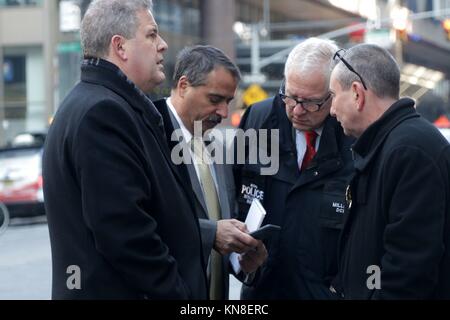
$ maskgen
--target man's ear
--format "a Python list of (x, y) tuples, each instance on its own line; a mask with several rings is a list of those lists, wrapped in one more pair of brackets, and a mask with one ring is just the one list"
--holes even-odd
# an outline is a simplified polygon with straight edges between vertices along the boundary
[(180, 97), (184, 97), (186, 90), (189, 86), (189, 82), (186, 76), (184, 75), (182, 76), (181, 76), (177, 83), (177, 88), (178, 94)]
[(352, 95), (352, 100), (353, 100), (358, 111), (362, 111), (364, 107), (365, 99), (365, 92), (361, 83), (357, 82), (353, 82), (351, 87)]
[(125, 48), (125, 38), (119, 35), (114, 35), (111, 40), (111, 49), (110, 47), (111, 53), (115, 56), (116, 56), (122, 60), (125, 61), (128, 59)]

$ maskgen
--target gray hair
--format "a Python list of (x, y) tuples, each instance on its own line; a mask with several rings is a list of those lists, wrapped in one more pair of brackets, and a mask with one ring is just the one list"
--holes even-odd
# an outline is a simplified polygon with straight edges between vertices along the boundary
[(84, 56), (103, 58), (107, 56), (109, 52), (109, 47), (111, 39), (114, 35), (120, 35), (128, 39), (134, 38), (139, 25), (137, 12), (141, 10), (152, 10), (152, 0), (93, 0), (89, 6), (85, 14), (81, 24), (80, 35)]
[(177, 57), (173, 78), (172, 88), (176, 88), (179, 80), (182, 76), (186, 76), (191, 86), (199, 86), (205, 84), (206, 78), (209, 73), (219, 66), (223, 67), (230, 72), (233, 77), (238, 81), (242, 78), (239, 69), (224, 52), (217, 48), (212, 46), (196, 45), (198, 46), (187, 47), (181, 50)]
[(295, 72), (301, 74), (306, 74), (321, 68), (328, 85), (331, 72), (330, 66), (332, 61), (333, 55), (338, 49), (338, 48), (334, 41), (312, 37), (295, 46), (288, 56), (285, 66), (284, 75), (287, 79), (288, 73)]
[[(383, 98), (387, 97), (395, 99), (399, 99), (400, 77), (400, 72), (399, 67), (392, 55), (386, 50), (376, 45), (370, 44), (361, 44), (353, 47), (346, 51), (343, 57), (347, 63), (351, 65), (362, 77), (366, 86), (372, 90), (378, 98)], [(349, 90), (353, 82), (361, 82), (358, 76), (347, 68), (336, 56), (336, 78), (343, 90)]]

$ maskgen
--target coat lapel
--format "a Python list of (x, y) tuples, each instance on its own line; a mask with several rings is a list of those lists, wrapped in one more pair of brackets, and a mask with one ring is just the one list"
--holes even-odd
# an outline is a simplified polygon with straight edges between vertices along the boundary
[[(190, 161), (184, 165), (177, 165), (177, 167), (182, 173), (185, 179), (188, 179), (194, 193), (196, 200), (203, 211), (204, 217), (208, 217), (206, 204), (204, 200), (203, 193), (201, 186), (196, 173), (195, 167), (191, 158), (190, 154), (187, 155)], [(171, 136), (174, 131), (181, 128), (180, 127), (174, 115), (170, 111), (166, 103), (165, 99), (154, 102), (160, 112), (162, 112), (165, 124), (167, 140), (171, 151), (178, 142), (171, 140)], [(165, 112), (161, 109), (164, 108)], [(185, 143), (184, 141), (181, 143)]]
[(228, 196), (227, 184), (226, 183), (227, 179), (226, 174), (224, 169), (225, 169), (226, 164), (221, 164), (221, 165), (214, 163), (213, 165), (215, 170), (217, 183), (217, 193), (221, 210), (222, 219), (229, 219), (231, 210), (229, 205)]
[[(179, 173), (175, 169), (170, 156), (170, 152), (166, 141), (164, 123), (162, 113), (157, 111), (157, 109), (150, 99), (137, 89), (116, 66), (104, 60), (96, 59), (98, 64), (102, 64), (103, 72), (101, 77), (98, 76), (98, 71), (96, 66), (83, 63), (81, 80), (87, 82), (101, 84), (114, 92), (124, 99), (142, 118), (144, 123), (153, 134), (165, 158), (172, 165), (170, 166), (176, 177), (180, 178)], [(117, 77), (122, 77), (125, 81), (117, 81)]]

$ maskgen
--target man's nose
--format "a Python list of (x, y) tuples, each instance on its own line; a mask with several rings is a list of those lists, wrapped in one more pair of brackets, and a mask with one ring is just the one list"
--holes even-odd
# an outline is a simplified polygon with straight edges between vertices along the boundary
[(297, 115), (305, 114), (307, 112), (301, 103), (297, 103), (294, 108), (293, 111), (294, 114)]
[(227, 118), (228, 116), (228, 103), (225, 101), (219, 105), (217, 110), (216, 114), (220, 115), (222, 118), (223, 119)]
[(333, 101), (332, 104), (330, 108), (330, 115), (334, 117), (336, 117), (335, 108), (335, 104)]
[(163, 52), (167, 50), (168, 48), (168, 46), (164, 39), (159, 35), (160, 41), (159, 45), (158, 47), (159, 51)]

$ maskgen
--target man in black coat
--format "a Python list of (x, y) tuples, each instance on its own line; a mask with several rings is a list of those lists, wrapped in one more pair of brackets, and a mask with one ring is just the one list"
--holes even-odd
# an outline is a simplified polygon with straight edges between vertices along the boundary
[(332, 72), (330, 88), (334, 96), (331, 111), (344, 128), (344, 132), (358, 138), (353, 148), (356, 172), (347, 192), (349, 210), (339, 247), (339, 274), (336, 288), (346, 299), (450, 299), (450, 184), (450, 145), (434, 126), (416, 113), (413, 100), (406, 98), (399, 99), (400, 73), (396, 62), (387, 51), (377, 46), (364, 44), (356, 46), (346, 52), (340, 51), (335, 56), (337, 65)]
[[(81, 39), (85, 56), (81, 70), (81, 80), (64, 100), (55, 117), (47, 138), (43, 161), (44, 189), (53, 259), (53, 299), (207, 299), (206, 280), (198, 222), (193, 208), (191, 187), (185, 183), (172, 163), (166, 140), (161, 116), (149, 99), (144, 95), (165, 79), (162, 62), (167, 45), (159, 35), (151, 10), (151, 4), (135, 0), (97, 0), (91, 4), (82, 22)], [(119, 15), (124, 19), (120, 25), (115, 20)]]
[[(280, 94), (250, 107), (242, 119), (240, 128), (245, 130), (254, 129), (268, 129), (267, 150), (263, 150), (260, 143), (246, 141), (245, 164), (237, 164), (234, 169), (241, 217), (245, 219), (250, 204), (254, 197), (260, 199), (267, 212), (264, 224), (276, 224), (282, 227), (279, 235), (271, 238), (266, 244), (269, 254), (268, 260), (255, 275), (253, 286), (243, 286), (241, 298), (246, 299), (328, 299), (337, 298), (329, 288), (337, 270), (337, 241), (345, 213), (345, 188), (353, 168), (350, 149), (353, 139), (346, 137), (336, 120), (328, 115), (332, 100), (329, 91), (330, 62), (337, 48), (332, 42), (311, 38), (298, 45), (289, 55), (285, 68), (285, 83), (280, 90)], [(252, 163), (251, 154), (259, 147), (259, 151), (267, 152), (273, 162), (264, 166), (263, 161)], [(236, 139), (236, 156), (242, 147)], [(316, 136), (314, 142), (308, 140), (311, 133)], [(261, 171), (271, 167), (265, 174)]]

